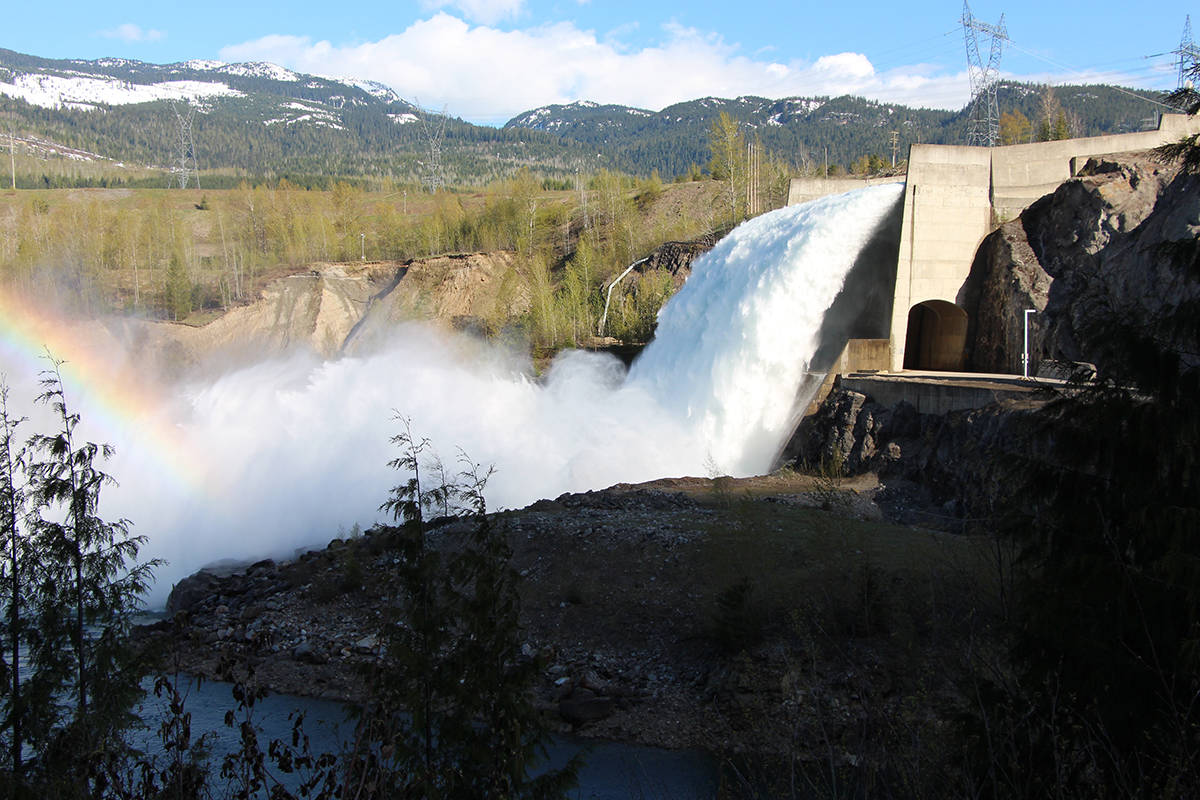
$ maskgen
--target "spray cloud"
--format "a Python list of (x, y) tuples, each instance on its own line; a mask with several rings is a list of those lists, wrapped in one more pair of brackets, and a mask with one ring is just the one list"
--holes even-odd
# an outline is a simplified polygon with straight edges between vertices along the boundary
[[(290, 556), (300, 547), (322, 544), (353, 523), (371, 524), (389, 488), (402, 478), (387, 470), (395, 413), (410, 417), (414, 432), (430, 439), (452, 471), (456, 449), (496, 470), (486, 492), (491, 508), (518, 507), (543, 497), (660, 477), (722, 473), (743, 476), (767, 471), (793, 420), (797, 387), (815, 348), (822, 316), (839, 290), (856, 255), (900, 197), (899, 185), (875, 187), (773, 212), (744, 224), (693, 265), (693, 275), (660, 314), (658, 335), (629, 372), (612, 356), (574, 351), (560, 354), (540, 381), (531, 377), (521, 358), (499, 347), (415, 323), (399, 325), (383, 345), (368, 354), (325, 360), (302, 354), (273, 358), (198, 381), (155, 386), (134, 371), (121, 380), (145, 381), (154, 405), (88, 429), (91, 389), (87, 382), (69, 387), (84, 418), (83, 436), (116, 445), (118, 455), (107, 467), (120, 483), (104, 496), (103, 516), (128, 518), (149, 541), (141, 555), (168, 559), (149, 602), (160, 605), (173, 582), (213, 560)], [(16, 363), (0, 348), (0, 368), (14, 385), (13, 397), (31, 396), (28, 364)], [(148, 435), (149, 413), (168, 440)]]

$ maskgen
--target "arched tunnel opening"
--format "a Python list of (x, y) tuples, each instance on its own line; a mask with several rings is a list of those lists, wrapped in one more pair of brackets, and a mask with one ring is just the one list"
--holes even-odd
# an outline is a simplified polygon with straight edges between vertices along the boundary
[(960, 371), (965, 368), (968, 317), (965, 311), (953, 303), (941, 300), (927, 300), (914, 305), (909, 312), (905, 341), (903, 368), (907, 370)]

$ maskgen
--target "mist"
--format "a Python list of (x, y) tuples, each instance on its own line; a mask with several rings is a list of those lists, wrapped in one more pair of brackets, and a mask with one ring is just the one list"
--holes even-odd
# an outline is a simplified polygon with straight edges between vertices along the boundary
[[(901, 196), (898, 187), (882, 186), (776, 211), (746, 223), (693, 265), (693, 275), (660, 315), (659, 334), (628, 375), (618, 358), (599, 353), (565, 351), (537, 378), (526, 354), (416, 321), (399, 325), (370, 352), (326, 360), (307, 353), (277, 355), (237, 367), (208, 364), (188, 378), (167, 380), (146, 374), (136, 353), (56, 326), (58, 357), (104, 368), (63, 372), (69, 400), (82, 415), (81, 438), (114, 444), (117, 454), (104, 468), (120, 483), (103, 491), (101, 516), (130, 519), (133, 532), (148, 538), (140, 557), (165, 559), (148, 602), (160, 607), (174, 582), (207, 564), (226, 559), (285, 558), (377, 520), (390, 488), (408, 478), (386, 467), (398, 453), (389, 440), (400, 431), (396, 416), (409, 418), (415, 436), (428, 438), (449, 473), (458, 472), (460, 453), (481, 466), (496, 468), (485, 493), (490, 509), (513, 508), (564, 493), (670, 476), (763, 473), (791, 430), (800, 379), (808, 368), (823, 317), (859, 250)], [(33, 418), (21, 432), (53, 429), (45, 409), (28, 406), (36, 390), (28, 352), (0, 347), (0, 368), (8, 377), (16, 407)]]

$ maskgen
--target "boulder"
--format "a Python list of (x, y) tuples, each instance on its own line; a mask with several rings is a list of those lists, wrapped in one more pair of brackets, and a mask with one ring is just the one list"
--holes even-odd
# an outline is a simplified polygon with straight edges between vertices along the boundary
[(603, 696), (590, 689), (577, 686), (571, 693), (559, 701), (559, 715), (574, 727), (579, 727), (589, 723), (599, 721), (611, 715), (615, 707), (615, 698)]
[(292, 659), (305, 663), (321, 665), (328, 662), (328, 657), (317, 647), (311, 641), (305, 640), (292, 649)]
[(202, 601), (215, 594), (220, 585), (221, 581), (217, 576), (203, 570), (181, 580), (172, 588), (166, 603), (166, 610), (169, 615), (191, 610)]

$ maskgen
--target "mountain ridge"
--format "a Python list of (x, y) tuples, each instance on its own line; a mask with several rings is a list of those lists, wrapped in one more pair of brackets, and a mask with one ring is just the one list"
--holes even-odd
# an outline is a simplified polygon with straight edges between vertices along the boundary
[[(113, 161), (167, 170), (179, 151), (179, 126), (170, 105), (185, 102), (195, 108), (196, 159), (202, 169), (231, 171), (241, 176), (385, 177), (418, 183), (434, 178), (439, 159), (444, 183), (462, 185), (485, 183), (528, 166), (560, 184), (603, 168), (638, 174), (694, 175), (709, 161), (708, 134), (720, 113), (727, 113), (770, 152), (800, 170), (843, 166), (869, 153), (886, 157), (895, 150), (901, 159), (911, 143), (955, 143), (965, 140), (967, 112), (917, 108), (852, 96), (699, 98), (653, 110), (586, 100), (543, 106), (520, 113), (499, 128), (474, 125), (459, 118), (430, 114), (376, 81), (304, 74), (267, 62), (226, 62), (198, 59), (159, 65), (130, 59), (47, 59), (0, 48), (0, 109), (25, 140), (52, 141), (60, 150), (100, 154)], [(1097, 85), (1055, 87), (1055, 97), (1074, 122), (1078, 135), (1123, 132), (1143, 126), (1160, 93)], [(998, 92), (1000, 107), (1037, 119), (1046, 89), (1029, 84), (1002, 83)]]

